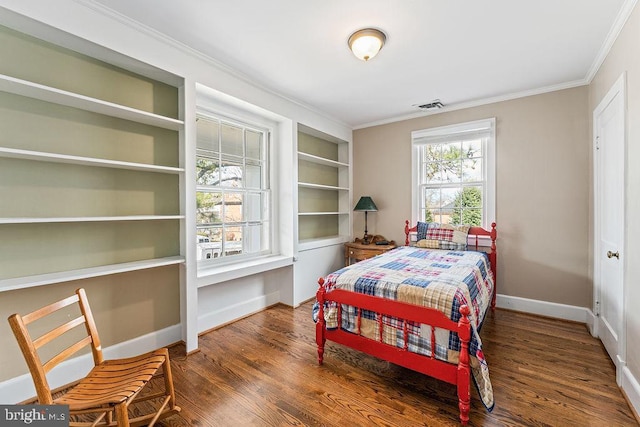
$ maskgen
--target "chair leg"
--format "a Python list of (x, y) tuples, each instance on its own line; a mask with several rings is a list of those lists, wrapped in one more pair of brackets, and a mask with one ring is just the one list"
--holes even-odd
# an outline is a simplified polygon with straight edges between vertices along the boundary
[(165, 387), (166, 392), (170, 397), (169, 407), (172, 411), (176, 407), (175, 394), (172, 377), (168, 349), (165, 348), (164, 351), (165, 355), (165, 359), (163, 363), (163, 368)]
[(118, 427), (130, 427), (127, 404), (124, 402), (115, 406), (115, 410), (117, 422)]

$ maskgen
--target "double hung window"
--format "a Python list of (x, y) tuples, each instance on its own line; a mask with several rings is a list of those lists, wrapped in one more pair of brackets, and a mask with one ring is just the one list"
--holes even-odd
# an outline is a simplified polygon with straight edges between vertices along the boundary
[(442, 224), (465, 224), (489, 228), (490, 223), (495, 220), (495, 119), (489, 119), (449, 126), (421, 130), (412, 132), (413, 156), (413, 211), (414, 221), (434, 222)]
[(269, 176), (269, 130), (257, 126), (208, 114), (198, 113), (197, 120), (196, 197), (197, 256), (198, 262), (216, 262), (236, 260), (269, 254), (272, 247), (270, 214), (271, 210)]

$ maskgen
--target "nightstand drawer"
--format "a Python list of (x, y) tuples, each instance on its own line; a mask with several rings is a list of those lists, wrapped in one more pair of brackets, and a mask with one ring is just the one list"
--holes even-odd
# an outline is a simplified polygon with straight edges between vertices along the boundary
[(380, 254), (385, 251), (379, 250), (363, 250), (359, 249), (347, 248), (349, 257), (358, 261), (370, 258)]
[(357, 262), (374, 257), (390, 250), (396, 247), (392, 241), (387, 245), (382, 245), (370, 244), (366, 245), (354, 242), (345, 244), (345, 265), (350, 265), (353, 261)]

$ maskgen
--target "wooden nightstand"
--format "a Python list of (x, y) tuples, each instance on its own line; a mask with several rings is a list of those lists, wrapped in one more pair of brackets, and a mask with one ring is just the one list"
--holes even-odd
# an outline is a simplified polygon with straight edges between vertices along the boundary
[(365, 245), (358, 242), (359, 239), (356, 239), (356, 242), (345, 243), (345, 266), (351, 265), (351, 260), (355, 260), (355, 262), (361, 261), (375, 256), (396, 248), (395, 242), (391, 241), (388, 245), (377, 245), (372, 243)]

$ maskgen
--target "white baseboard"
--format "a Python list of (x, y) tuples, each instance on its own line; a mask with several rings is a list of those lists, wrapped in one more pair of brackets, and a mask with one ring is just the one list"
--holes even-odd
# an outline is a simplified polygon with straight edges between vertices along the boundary
[(591, 310), (587, 310), (587, 326), (589, 330), (589, 331), (593, 337), (597, 337), (597, 330), (596, 315)]
[(219, 310), (209, 312), (204, 315), (198, 317), (198, 334), (226, 324), (258, 312), (270, 306), (277, 304), (280, 300), (280, 292), (274, 292), (269, 294), (259, 296), (252, 299), (229, 306)]
[(498, 294), (496, 300), (496, 307), (529, 313), (544, 316), (584, 323), (592, 326), (594, 322), (594, 317), (592, 311), (585, 307), (580, 307), (543, 301), (510, 296)]
[(629, 367), (624, 366), (622, 370), (622, 382), (621, 387), (624, 391), (629, 401), (636, 413), (636, 414), (640, 414), (640, 384), (628, 368)]
[[(182, 340), (180, 324), (179, 324), (108, 347), (103, 350), (105, 359), (113, 359), (132, 356), (166, 346)], [(65, 361), (52, 370), (48, 376), (49, 383), (52, 389), (56, 388), (73, 381), (85, 375), (93, 366), (93, 362), (91, 354), (84, 355)], [(0, 404), (14, 404), (31, 398), (36, 395), (35, 388), (30, 374), (25, 374), (0, 383)]]

